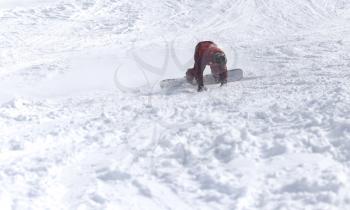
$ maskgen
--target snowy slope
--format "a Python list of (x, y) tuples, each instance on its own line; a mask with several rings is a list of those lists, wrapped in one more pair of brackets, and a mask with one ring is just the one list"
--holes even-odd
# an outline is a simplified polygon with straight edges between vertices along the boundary
[[(269, 0), (206, 0), (200, 1), (178, 0), (153, 1), (119, 0), (59, 0), (0, 0), (0, 209), (87, 209), (233, 209), (237, 210), (312, 209), (350, 209), (350, 3), (346, 0), (299, 0), (291, 1)], [(161, 90), (157, 85), (162, 78), (181, 77), (192, 64), (193, 48), (198, 40), (213, 40), (227, 52), (230, 66), (244, 68), (246, 79), (222, 87), (208, 86), (208, 91), (199, 93), (192, 87), (184, 87), (174, 90)]]

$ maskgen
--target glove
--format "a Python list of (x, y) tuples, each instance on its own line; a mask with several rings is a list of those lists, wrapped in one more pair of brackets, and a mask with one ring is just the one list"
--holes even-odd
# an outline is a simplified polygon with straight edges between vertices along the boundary
[(227, 84), (227, 80), (223, 80), (222, 82), (221, 80), (221, 86), (220, 84), (221, 87)]
[(208, 89), (206, 87), (202, 86), (198, 86), (198, 90), (196, 91), (200, 92), (205, 91)]

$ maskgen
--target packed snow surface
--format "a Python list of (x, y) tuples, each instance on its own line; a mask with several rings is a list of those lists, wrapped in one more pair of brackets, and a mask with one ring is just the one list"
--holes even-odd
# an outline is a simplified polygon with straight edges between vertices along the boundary
[[(154, 210), (158, 209), (179, 210), (224, 210), (343, 210), (350, 209), (350, 2), (346, 0), (203, 0), (199, 1), (181, 0), (0, 0), (0, 210), (7, 210), (68, 210), (127, 209)], [(173, 89), (159, 89), (159, 81), (166, 78), (183, 77), (185, 71), (192, 65), (194, 47), (199, 40), (213, 40), (227, 53), (230, 68), (243, 68), (244, 80), (223, 86), (209, 85), (208, 91), (197, 93), (196, 88), (189, 85)]]

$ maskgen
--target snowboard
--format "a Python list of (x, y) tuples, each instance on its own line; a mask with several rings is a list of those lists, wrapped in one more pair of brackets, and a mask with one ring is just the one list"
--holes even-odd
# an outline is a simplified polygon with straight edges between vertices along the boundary
[[(160, 87), (163, 89), (174, 88), (186, 85), (187, 84), (197, 85), (195, 79), (193, 83), (189, 83), (184, 76), (183, 78), (167, 79), (161, 81), (160, 83)], [(232, 70), (228, 70), (228, 74), (227, 83), (241, 80), (243, 77), (243, 73), (242, 69), (230, 69)], [(204, 85), (221, 84), (217, 82), (211, 74), (203, 75)]]

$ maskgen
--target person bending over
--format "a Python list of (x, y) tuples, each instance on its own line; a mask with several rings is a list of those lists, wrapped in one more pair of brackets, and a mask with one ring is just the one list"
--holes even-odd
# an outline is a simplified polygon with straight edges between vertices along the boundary
[(188, 82), (193, 83), (194, 78), (197, 82), (199, 92), (205, 90), (203, 79), (203, 73), (206, 66), (208, 65), (210, 66), (212, 75), (217, 82), (223, 85), (227, 83), (227, 60), (225, 54), (214, 42), (210, 41), (202, 41), (197, 44), (195, 49), (194, 58), (195, 63), (193, 68), (188, 69), (186, 73), (186, 78)]

